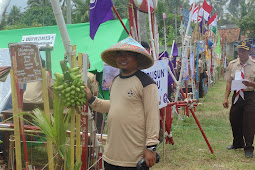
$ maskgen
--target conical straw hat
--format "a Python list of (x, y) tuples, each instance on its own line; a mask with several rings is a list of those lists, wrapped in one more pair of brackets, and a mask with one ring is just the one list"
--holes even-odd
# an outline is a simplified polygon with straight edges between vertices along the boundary
[(138, 54), (137, 58), (138, 60), (138, 68), (139, 70), (144, 69), (151, 67), (154, 63), (154, 61), (152, 57), (145, 48), (131, 37), (129, 37), (125, 39), (112, 46), (101, 53), (101, 57), (104, 62), (109, 65), (113, 67), (118, 68), (116, 63), (117, 51), (127, 51), (134, 52)]

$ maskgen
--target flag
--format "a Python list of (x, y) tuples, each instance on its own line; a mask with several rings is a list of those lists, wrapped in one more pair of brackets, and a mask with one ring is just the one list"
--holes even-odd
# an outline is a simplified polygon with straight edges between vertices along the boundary
[(191, 78), (194, 79), (195, 77), (194, 63), (194, 54), (193, 51), (190, 55), (190, 66), (191, 74)]
[(183, 20), (184, 28), (187, 28), (189, 20), (189, 15), (190, 15), (188, 11), (184, 8), (183, 9)]
[(174, 45), (172, 55), (173, 56), (175, 57), (178, 56), (178, 48), (175, 42)]
[(208, 21), (208, 19), (212, 10), (212, 6), (211, 6), (204, 0), (202, 7), (203, 8), (200, 8), (199, 13), (199, 17), (201, 20), (203, 15), (204, 17), (205, 21)]
[(209, 19), (207, 24), (211, 29), (214, 33), (215, 35), (217, 32), (217, 18), (218, 12), (215, 14)]
[[(173, 65), (171, 61), (169, 60), (169, 56), (167, 52), (168, 51), (165, 51), (161, 53), (160, 52), (159, 57), (160, 55), (159, 60), (168, 59), (169, 62), (168, 63), (170, 69), (174, 76), (174, 74)], [(173, 80), (169, 72), (168, 73), (168, 86), (170, 86), (173, 82)]]
[(202, 54), (200, 53), (205, 52), (205, 43), (202, 39), (202, 41), (198, 41), (197, 44), (197, 50), (199, 54)]
[[(199, 6), (196, 6), (195, 4), (194, 10), (192, 14), (192, 20), (193, 22), (197, 21), (198, 17)], [(191, 12), (193, 4), (191, 6), (190, 12)]]
[(207, 41), (208, 45), (208, 48), (211, 49), (211, 47), (212, 47), (214, 43), (210, 40), (208, 38), (208, 43)]
[(217, 48), (216, 46), (215, 53), (217, 53), (218, 54), (220, 59), (221, 59), (221, 46), (220, 41), (221, 37), (220, 39), (220, 33), (218, 36)]
[(209, 53), (207, 43), (205, 46), (205, 53), (206, 61), (209, 60), (210, 60), (210, 54)]
[(205, 34), (206, 30), (207, 31), (203, 24), (203, 20), (205, 19), (201, 18), (200, 27), (200, 32), (201, 34)]
[[(148, 0), (143, 0), (143, 1), (140, 6), (139, 10), (143, 12), (148, 13)], [(158, 0), (154, 0), (149, 0), (150, 6), (150, 10), (151, 12), (154, 11), (154, 7), (155, 9), (154, 5), (154, 1), (155, 1), (156, 5), (157, 8), (157, 6)]]
[(171, 61), (173, 65), (174, 69), (176, 69), (176, 58), (178, 57), (173, 56), (173, 59), (172, 57)]
[(227, 66), (226, 61), (226, 55), (225, 53), (224, 60), (224, 68), (228, 67)]
[(101, 24), (109, 20), (114, 18), (112, 11), (112, 9), (111, 9), (113, 5), (112, 0), (90, 0), (90, 36), (92, 40), (93, 40), (96, 33), (100, 25)]

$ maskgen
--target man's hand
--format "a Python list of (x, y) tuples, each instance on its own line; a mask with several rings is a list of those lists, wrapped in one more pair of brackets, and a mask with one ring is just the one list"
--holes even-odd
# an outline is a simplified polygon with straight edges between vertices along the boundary
[(86, 85), (83, 86), (85, 86), (84, 90), (86, 94), (85, 98), (88, 100), (93, 96), (91, 91), (90, 90)]
[(229, 107), (228, 100), (229, 99), (225, 99), (223, 103), (224, 108), (228, 108)]
[(242, 83), (246, 86), (248, 86), (255, 87), (255, 86), (254, 82), (248, 81), (242, 81)]
[(148, 167), (152, 167), (156, 162), (156, 152), (153, 152), (147, 149), (144, 151), (144, 155), (143, 155), (145, 159), (146, 163), (146, 164)]

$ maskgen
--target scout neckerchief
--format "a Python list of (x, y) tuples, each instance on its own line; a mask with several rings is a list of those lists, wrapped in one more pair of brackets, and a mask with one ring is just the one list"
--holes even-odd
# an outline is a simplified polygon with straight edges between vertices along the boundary
[[(236, 92), (236, 96), (234, 101), (234, 105), (236, 103), (240, 95), (243, 99), (244, 101), (244, 94), (243, 89), (241, 89)], [(241, 76), (243, 80), (244, 78), (244, 68), (247, 64), (248, 63), (243, 64), (240, 62), (241, 68), (242, 66), (241, 72)]]

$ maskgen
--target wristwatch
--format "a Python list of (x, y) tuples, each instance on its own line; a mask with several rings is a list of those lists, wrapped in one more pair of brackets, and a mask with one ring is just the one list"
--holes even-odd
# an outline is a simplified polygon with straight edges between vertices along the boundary
[(156, 148), (157, 150), (156, 146), (147, 146), (147, 149), (151, 151), (152, 152), (156, 152)]

